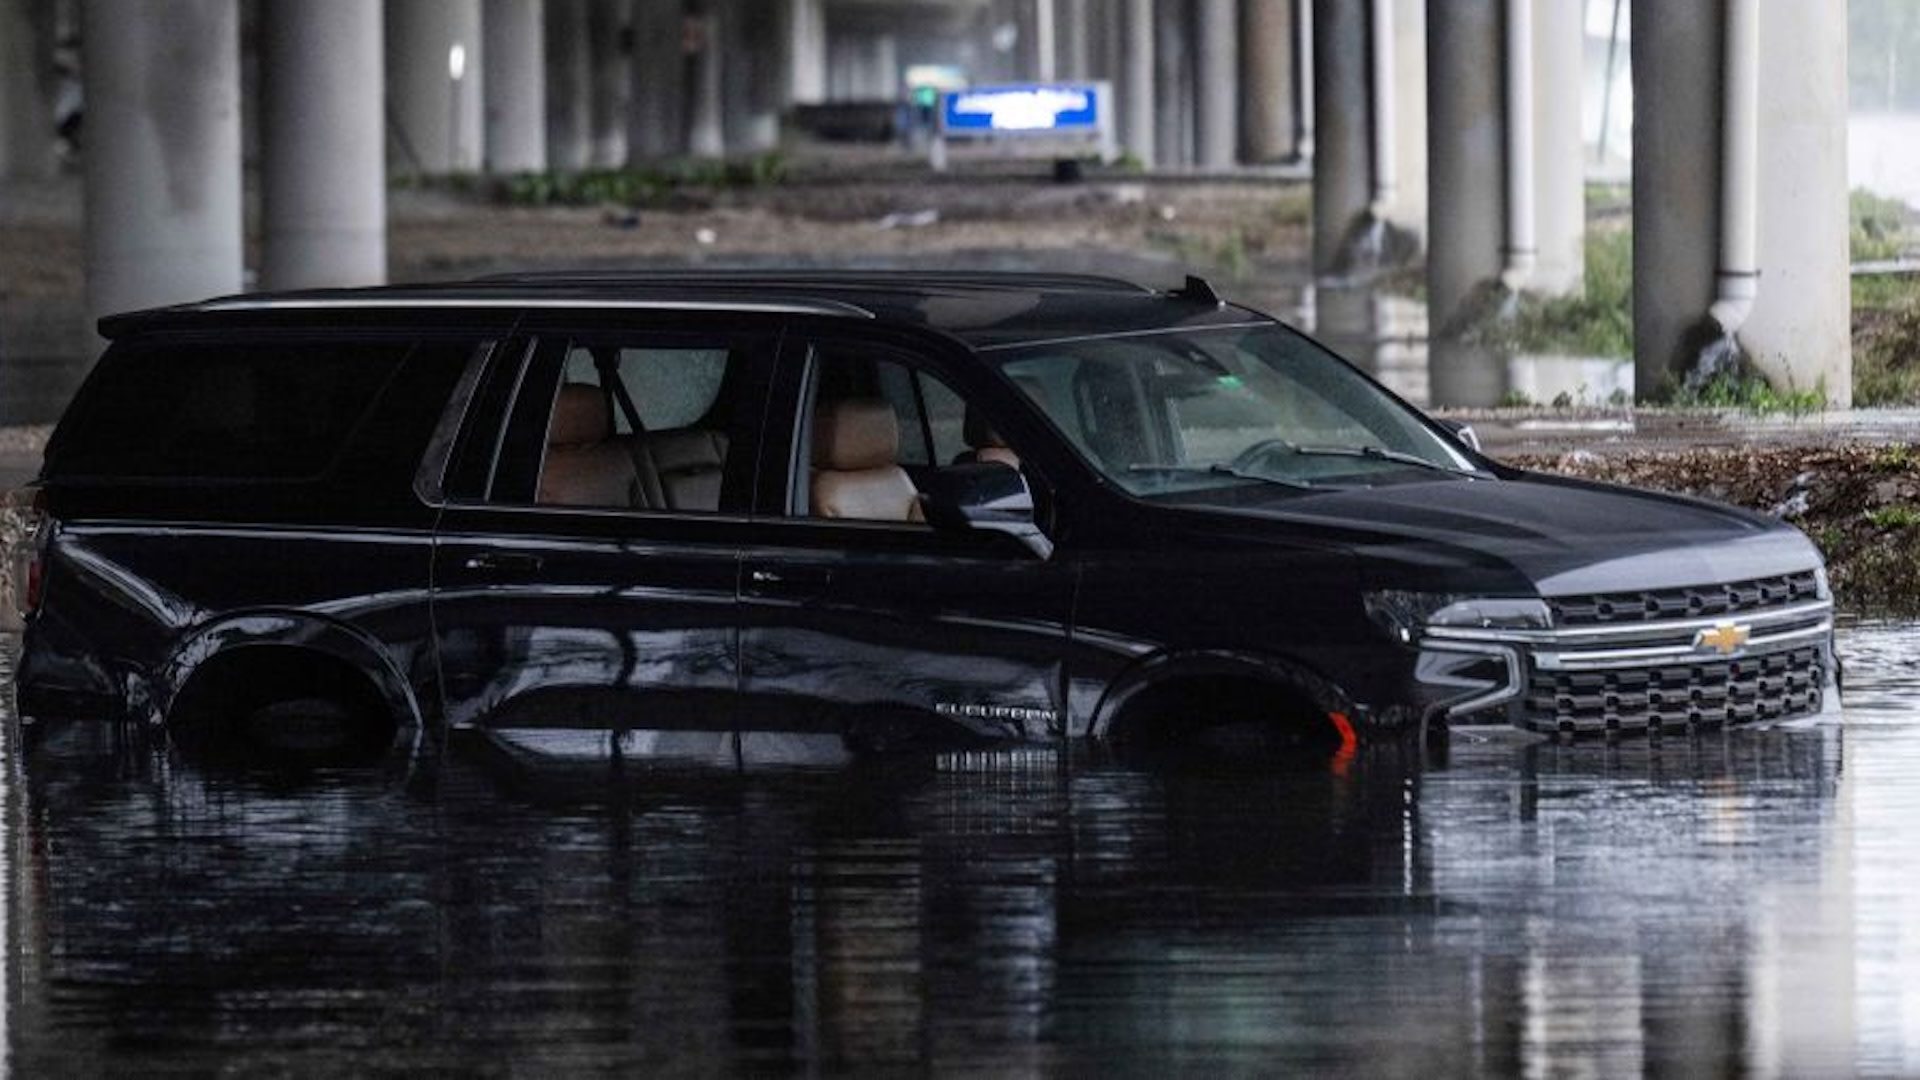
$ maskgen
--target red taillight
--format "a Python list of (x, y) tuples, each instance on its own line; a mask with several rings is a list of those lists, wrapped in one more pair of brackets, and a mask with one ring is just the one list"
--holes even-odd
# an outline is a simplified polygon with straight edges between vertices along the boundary
[(23, 585), (20, 604), (22, 616), (30, 616), (39, 610), (41, 603), (43, 578), (42, 561), (37, 545), (28, 550), (22, 574)]
[(8, 492), (4, 498), (4, 510), (7, 519), (4, 539), (10, 547), (12, 577), (15, 589), (15, 603), (21, 616), (30, 616), (38, 610), (42, 602), (44, 580), (43, 556), (46, 540), (45, 519), (40, 492), (24, 492)]

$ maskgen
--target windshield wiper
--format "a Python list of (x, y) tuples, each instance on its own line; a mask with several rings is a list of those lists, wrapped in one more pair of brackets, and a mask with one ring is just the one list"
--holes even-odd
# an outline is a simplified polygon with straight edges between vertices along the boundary
[(1373, 445), (1364, 445), (1357, 447), (1327, 446), (1292, 446), (1293, 452), (1306, 456), (1327, 456), (1354, 457), (1388, 461), (1453, 474), (1473, 474), (1473, 470), (1464, 470), (1432, 461), (1413, 454)]
[(1252, 481), (1299, 490), (1313, 490), (1313, 485), (1306, 482), (1248, 471), (1223, 462), (1206, 465), (1186, 465), (1135, 463), (1126, 466), (1125, 471), (1129, 473), (1164, 473), (1209, 476), (1223, 476)]

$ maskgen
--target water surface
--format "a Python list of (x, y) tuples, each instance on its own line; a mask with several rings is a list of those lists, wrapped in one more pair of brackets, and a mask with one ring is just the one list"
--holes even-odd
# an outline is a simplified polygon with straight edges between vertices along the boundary
[(750, 772), (462, 752), (430, 786), (394, 767), (299, 776), (203, 770), (160, 749), (48, 753), (6, 772), (5, 1055), (18, 1076), (163, 1070), (256, 1072), (871, 1071), (884, 1068), (1146, 1074), (1220, 1069), (1381, 1075), (1714, 1073), (1915, 1075), (1920, 1067), (1920, 714), (1920, 626), (1859, 623), (1842, 631), (1850, 689), (1844, 724), (1623, 744), (1453, 746), (1444, 756), (1385, 751), (1258, 773), (1145, 771), (1080, 756), (1025, 754)]

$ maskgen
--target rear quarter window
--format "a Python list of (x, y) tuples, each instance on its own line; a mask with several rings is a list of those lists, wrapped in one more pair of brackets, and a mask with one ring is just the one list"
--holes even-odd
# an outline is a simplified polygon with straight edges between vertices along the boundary
[(99, 478), (294, 479), (320, 476), (339, 458), (414, 348), (410, 341), (257, 341), (245, 343), (190, 342), (116, 345), (108, 350), (61, 422), (45, 453), (47, 479)]

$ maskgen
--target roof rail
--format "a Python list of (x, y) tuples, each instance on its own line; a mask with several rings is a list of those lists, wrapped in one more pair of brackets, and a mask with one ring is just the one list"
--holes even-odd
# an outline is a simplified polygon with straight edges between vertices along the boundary
[(476, 285), (557, 285), (735, 287), (782, 287), (832, 289), (904, 290), (929, 287), (978, 288), (1024, 288), (1036, 290), (1149, 293), (1153, 290), (1121, 278), (1101, 275), (1047, 272), (854, 269), (848, 270), (790, 269), (756, 270), (716, 270), (703, 268), (671, 270), (639, 269), (580, 269), (518, 272), (484, 276), (470, 282)]

